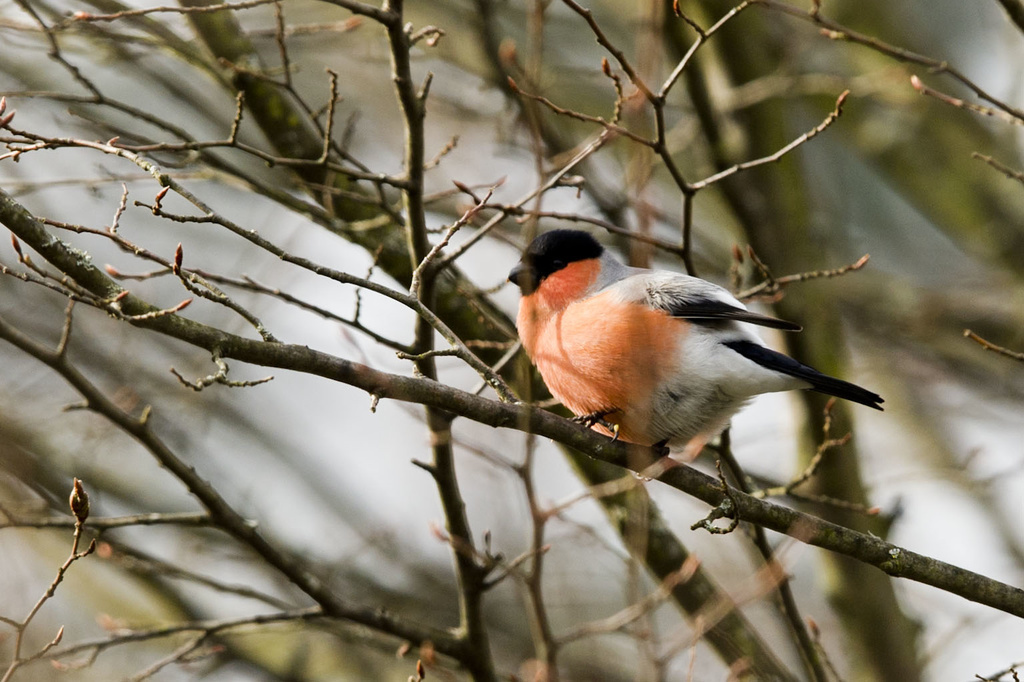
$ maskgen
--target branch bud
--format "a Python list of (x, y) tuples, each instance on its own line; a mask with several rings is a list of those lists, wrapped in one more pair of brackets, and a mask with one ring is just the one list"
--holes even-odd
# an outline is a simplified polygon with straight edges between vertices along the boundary
[(739, 245), (734, 243), (732, 246), (732, 257), (738, 264), (742, 264), (744, 261), (744, 257)]
[(73, 482), (73, 488), (69, 498), (69, 502), (70, 508), (78, 523), (81, 524), (85, 522), (89, 515), (90, 509), (89, 497), (84, 488), (80, 479), (75, 478)]
[(170, 186), (165, 186), (156, 194), (153, 209), (154, 214), (161, 210), (161, 203), (162, 199), (166, 196), (170, 189)]
[(0, 98), (0, 116), (3, 116), (0, 120), (0, 128), (6, 128), (13, 119), (16, 111), (12, 111), (3, 117), (7, 107), (6, 96)]

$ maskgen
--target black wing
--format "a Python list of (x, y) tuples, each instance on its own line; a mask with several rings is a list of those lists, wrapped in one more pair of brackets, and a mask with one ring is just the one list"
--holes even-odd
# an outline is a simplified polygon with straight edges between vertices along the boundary
[(736, 340), (722, 343), (727, 347), (748, 359), (766, 368), (806, 381), (811, 384), (811, 390), (852, 401), (879, 410), (884, 409), (879, 405), (884, 401), (878, 394), (848, 382), (826, 375), (783, 354), (749, 341)]
[(735, 306), (723, 301), (709, 298), (681, 299), (674, 298), (672, 299), (659, 301), (659, 306), (673, 316), (697, 322), (704, 321), (713, 321), (734, 320), (787, 331), (801, 331), (802, 327), (794, 323), (749, 311)]

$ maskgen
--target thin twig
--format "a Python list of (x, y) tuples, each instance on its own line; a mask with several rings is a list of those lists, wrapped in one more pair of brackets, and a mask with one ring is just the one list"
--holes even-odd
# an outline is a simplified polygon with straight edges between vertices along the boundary
[(700, 190), (742, 171), (780, 161), (785, 155), (823, 132), (837, 120), (842, 113), (843, 106), (849, 94), (847, 89), (837, 99), (834, 108), (821, 123), (772, 154), (761, 158), (737, 164), (720, 172), (692, 184), (694, 191)]
[[(410, 308), (453, 346), (459, 350), (459, 358), (475, 369), (488, 384), (504, 400), (517, 400), (515, 395), (506, 382), (464, 344), (452, 330), (427, 306), (415, 297), (377, 283), (317, 264), (310, 260), (293, 255), (259, 235), (256, 231), (245, 228), (221, 216), (157, 165), (125, 148), (87, 140), (60, 138), (58, 143), (63, 146), (89, 148), (126, 159), (153, 175), (162, 187), (170, 189), (201, 211), (203, 215), (197, 216), (176, 215), (163, 210), (157, 203), (145, 206), (158, 216), (179, 222), (212, 223), (223, 227), (284, 261), (300, 266), (318, 275), (324, 276), (344, 284), (352, 284), (386, 296)], [(176, 313), (184, 305), (179, 303), (179, 307), (148, 313), (149, 317)], [(454, 254), (437, 263), (437, 268), (444, 267)], [(17, 131), (31, 138), (31, 133)]]
[(635, 87), (650, 101), (655, 101), (656, 96), (638, 74), (621, 50), (611, 42), (594, 18), (591, 10), (583, 7), (573, 0), (562, 0), (565, 5), (584, 18), (600, 45), (606, 49), (616, 60), (621, 68), (627, 75)]
[[(415, 643), (430, 641), (438, 652), (462, 660), (464, 650), (458, 639), (445, 630), (413, 622), (377, 608), (353, 604), (340, 597), (329, 584), (323, 581), (304, 559), (284, 551), (265, 538), (261, 531), (231, 506), (211, 484), (202, 478), (191, 464), (182, 460), (152, 429), (148, 410), (140, 418), (128, 413), (90, 382), (68, 359), (22, 333), (0, 318), (0, 337), (32, 356), (59, 374), (83, 396), (89, 409), (101, 415), (144, 446), (162, 466), (183, 483), (205, 508), (216, 525), (253, 551), (319, 604), (325, 616), (349, 621)], [(284, 345), (253, 341), (268, 347), (283, 347)]]
[(131, 17), (143, 16), (156, 13), (190, 14), (195, 13), (206, 13), (224, 11), (236, 11), (279, 2), (279, 0), (244, 0), (239, 2), (190, 7), (174, 6), (161, 6), (143, 9), (127, 10), (106, 14), (94, 14), (83, 11), (78, 11), (66, 18), (65, 23), (78, 23), (109, 22)]
[(706, 30), (701, 29), (698, 24), (679, 10), (675, 13), (698, 33), (698, 38), (690, 47), (661, 86), (658, 93), (658, 100), (664, 102), (669, 92), (691, 61), (699, 48), (712, 36), (740, 13), (752, 4), (751, 0), (744, 0), (726, 13), (710, 28)]
[[(201, 633), (207, 637), (246, 627), (271, 623), (313, 621), (324, 619), (328, 617), (320, 607), (308, 608), (245, 616), (227, 619), (187, 622), (157, 628), (131, 630), (109, 637), (85, 641), (50, 652), (48, 658), (61, 659), (84, 653), (90, 653), (90, 660), (94, 660), (96, 655), (109, 648), (135, 643), (167, 638), (186, 633)], [(77, 664), (60, 664), (64, 668), (75, 668)]]
[(1024, 172), (1012, 168), (994, 159), (993, 157), (981, 154), (977, 152), (972, 152), (972, 158), (979, 159), (997, 170), (1008, 178), (1012, 179), (1024, 184)]
[(227, 378), (229, 368), (227, 364), (216, 352), (212, 359), (218, 368), (217, 372), (200, 378), (194, 381), (189, 381), (173, 367), (169, 370), (183, 385), (197, 392), (201, 391), (207, 387), (215, 384), (219, 384), (235, 388), (251, 387), (263, 384), (273, 380), (274, 376), (269, 376), (255, 380), (234, 381)]
[[(568, 420), (536, 408), (487, 399), (436, 382), (384, 372), (296, 344), (270, 344), (229, 334), (189, 320), (187, 324), (153, 323), (152, 329), (209, 350), (222, 344), (226, 357), (330, 378), (387, 399), (426, 404), (448, 410), (479, 423), (530, 432), (584, 451), (604, 462), (628, 468), (635, 457), (650, 458), (650, 449), (614, 441)], [(873, 565), (891, 575), (918, 581), (1024, 618), (1024, 590), (991, 579), (796, 510), (769, 503), (732, 490), (740, 519)], [(147, 425), (121, 411), (74, 370), (62, 366), (54, 352), (25, 336), (0, 316), (0, 337), (54, 367), (109, 419), (164, 457), (164, 445), (149, 432)], [(716, 480), (690, 467), (678, 466), (665, 470), (657, 480), (717, 507), (725, 495)], [(273, 563), (298, 582), (331, 605), (345, 604), (317, 580), (310, 582), (293, 558), (280, 558), (276, 549), (269, 549)], [(229, 508), (190, 468), (171, 454), (165, 465), (196, 488), (193, 493), (222, 513)], [(265, 542), (244, 518), (232, 513), (225, 518), (217, 517), (222, 525), (248, 542), (256, 542), (262, 555)], [(31, 236), (21, 221), (11, 220), (0, 193), (0, 220), (24, 236)], [(357, 611), (354, 616), (391, 625), (391, 615)], [(47, 253), (47, 245), (39, 240), (32, 247)], [(450, 642), (442, 633), (436, 633), (443, 642)]]
[(641, 599), (607, 618), (583, 624), (559, 636), (559, 644), (563, 645), (585, 637), (615, 632), (620, 630), (647, 614), (669, 599), (674, 588), (690, 579), (699, 567), (699, 561), (693, 556), (689, 556), (679, 569), (662, 580), (655, 590)]
[[(71, 565), (91, 554), (96, 550), (96, 539), (91, 540), (87, 548), (80, 552), (78, 548), (82, 537), (85, 523), (89, 515), (89, 498), (78, 478), (74, 479), (70, 502), (71, 511), (75, 518), (72, 546), (68, 557), (58, 569), (56, 576), (25, 617), (20, 622), (5, 618), (4, 622), (15, 628), (15, 637), (10, 662), (0, 682), (9, 682), (20, 667), (46, 656), (48, 652), (59, 644), (63, 636), (65, 627), (61, 626), (55, 637), (33, 654), (22, 657), (25, 633), (35, 617), (41, 609), (55, 594)], [(66, 361), (62, 352), (53, 354), (60, 361)]]
[[(550, 175), (546, 181), (513, 203), (517, 209), (558, 185), (565, 176), (615, 137), (613, 133), (606, 129), (585, 144), (581, 145), (579, 149), (566, 164)], [(489, 220), (476, 233), (438, 262), (437, 268), (442, 269), (463, 255), (505, 219), (505, 213), (503, 212)]]
[(755, 491), (750, 491), (751, 495), (762, 499), (775, 496), (790, 495), (815, 475), (826, 453), (843, 446), (847, 444), (852, 437), (852, 433), (847, 433), (838, 439), (831, 436), (832, 416), (832, 411), (836, 403), (836, 397), (830, 397), (825, 406), (823, 412), (822, 439), (804, 470), (786, 485)]
[[(754, 543), (768, 568), (779, 568), (777, 587), (781, 609), (810, 676), (817, 682), (828, 682), (828, 676), (823, 662), (811, 638), (806, 622), (801, 615), (789, 579), (781, 571), (775, 551), (767, 539), (767, 534), (762, 526), (756, 524), (752, 526)], [(732, 452), (730, 432), (726, 430), (720, 438), (719, 456), (728, 468), (738, 488), (737, 492), (729, 498), (736, 506), (740, 491), (744, 494), (751, 494), (751, 487), (746, 476)], [(736, 518), (742, 518), (739, 513)]]
[(547, 97), (522, 90), (513, 79), (509, 78), (508, 82), (513, 92), (543, 105), (555, 113), (559, 115), (581, 121), (595, 124), (614, 134), (624, 136), (650, 148), (655, 142), (633, 132), (615, 122), (607, 120), (600, 116), (589, 115), (575, 110), (559, 106)]
[[(433, 245), (429, 251), (422, 259), (415, 268), (412, 275), (409, 291), (411, 296), (419, 298), (425, 273), (432, 270), (435, 274), (437, 270), (433, 268), (441, 253), (448, 245), (452, 237), (465, 225), (473, 219), (492, 197), (494, 192), (501, 183), (489, 187), (485, 197), (476, 200), (475, 205), (466, 210), (452, 225), (447, 228), (444, 235), (440, 241)], [(461, 188), (472, 196), (471, 190), (462, 186)]]
[[(390, 54), (392, 82), (403, 120), (404, 138), (405, 184), (402, 189), (408, 253), (414, 273), (409, 295), (425, 309), (432, 309), (436, 301), (437, 269), (429, 267), (456, 230), (475, 213), (474, 208), (453, 225), (439, 243), (432, 248), (429, 241), (424, 199), (425, 138), (424, 121), (432, 74), (428, 73), (418, 90), (412, 76), (410, 51), (416, 36), (404, 24), (404, 0), (384, 0), (382, 10), (394, 16), (396, 20), (385, 25)], [(426, 420), (430, 433), (432, 460), (429, 470), (435, 482), (448, 529), (454, 543), (470, 551), (453, 551), (459, 606), (459, 625), (456, 636), (464, 651), (461, 661), (475, 682), (493, 682), (497, 679), (483, 612), (484, 583), (492, 565), (475, 559), (475, 542), (456, 474), (450, 415), (446, 410), (427, 405)], [(435, 358), (429, 355), (434, 349), (434, 327), (423, 315), (415, 320), (413, 348), (420, 358), (415, 361), (415, 367), (426, 379), (436, 381), (438, 377)], [(512, 394), (502, 380), (486, 366), (483, 376), (507, 399)], [(458, 348), (474, 358), (474, 354), (458, 340)]]
[[(166, 513), (149, 513), (112, 517), (90, 517), (88, 525), (91, 530), (102, 531), (133, 526), (178, 525), (188, 527), (208, 527), (214, 524), (207, 512), (168, 512)], [(0, 522), (0, 528), (73, 528), (76, 522), (73, 517), (30, 518), (21, 516)]]
[(751, 0), (754, 4), (810, 22), (822, 28), (825, 36), (833, 40), (846, 41), (862, 45), (898, 61), (906, 63), (913, 63), (930, 69), (932, 73), (947, 74), (971, 90), (980, 98), (1018, 119), (1024, 119), (1024, 111), (1013, 107), (990, 94), (956, 68), (950, 66), (948, 62), (927, 57), (906, 49), (894, 46), (878, 39), (852, 30), (823, 16), (817, 9), (806, 10), (777, 0)]
[(816, 270), (778, 277), (773, 276), (756, 257), (754, 251), (749, 251), (755, 264), (765, 276), (764, 280), (758, 284), (740, 291), (735, 294), (739, 300), (747, 300), (759, 296), (772, 296), (776, 294), (786, 285), (822, 278), (833, 278), (862, 269), (868, 262), (870, 257), (867, 253), (855, 262), (837, 268)]
[(1013, 359), (1024, 363), (1024, 352), (1014, 351), (992, 343), (981, 337), (969, 329), (965, 329), (963, 335), (979, 344), (985, 349)]
[(1004, 111), (966, 101), (949, 95), (925, 85), (917, 75), (912, 75), (910, 81), (913, 88), (922, 95), (929, 96), (951, 106), (973, 112), (984, 116), (997, 118), (1012, 125), (1024, 125), (1024, 118), (1016, 117)]

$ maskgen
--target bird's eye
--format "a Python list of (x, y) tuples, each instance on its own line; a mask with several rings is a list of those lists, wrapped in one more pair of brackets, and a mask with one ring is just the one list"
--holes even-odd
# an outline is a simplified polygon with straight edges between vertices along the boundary
[(557, 271), (565, 267), (566, 263), (560, 260), (555, 260), (551, 263), (553, 270)]

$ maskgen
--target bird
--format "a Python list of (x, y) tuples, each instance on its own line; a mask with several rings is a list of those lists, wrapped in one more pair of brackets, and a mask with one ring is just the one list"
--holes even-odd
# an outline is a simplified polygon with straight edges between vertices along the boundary
[(676, 458), (689, 462), (728, 425), (732, 417), (757, 394), (797, 389), (812, 390), (881, 410), (882, 397), (871, 391), (820, 372), (766, 346), (754, 328), (759, 326), (793, 332), (803, 329), (795, 323), (750, 311), (725, 289), (709, 281), (676, 272), (629, 267), (617, 259), (590, 234), (582, 230), (554, 229), (535, 237), (507, 277), (521, 292), (516, 324), (521, 343), (552, 395), (589, 427), (635, 444), (666, 449)]

